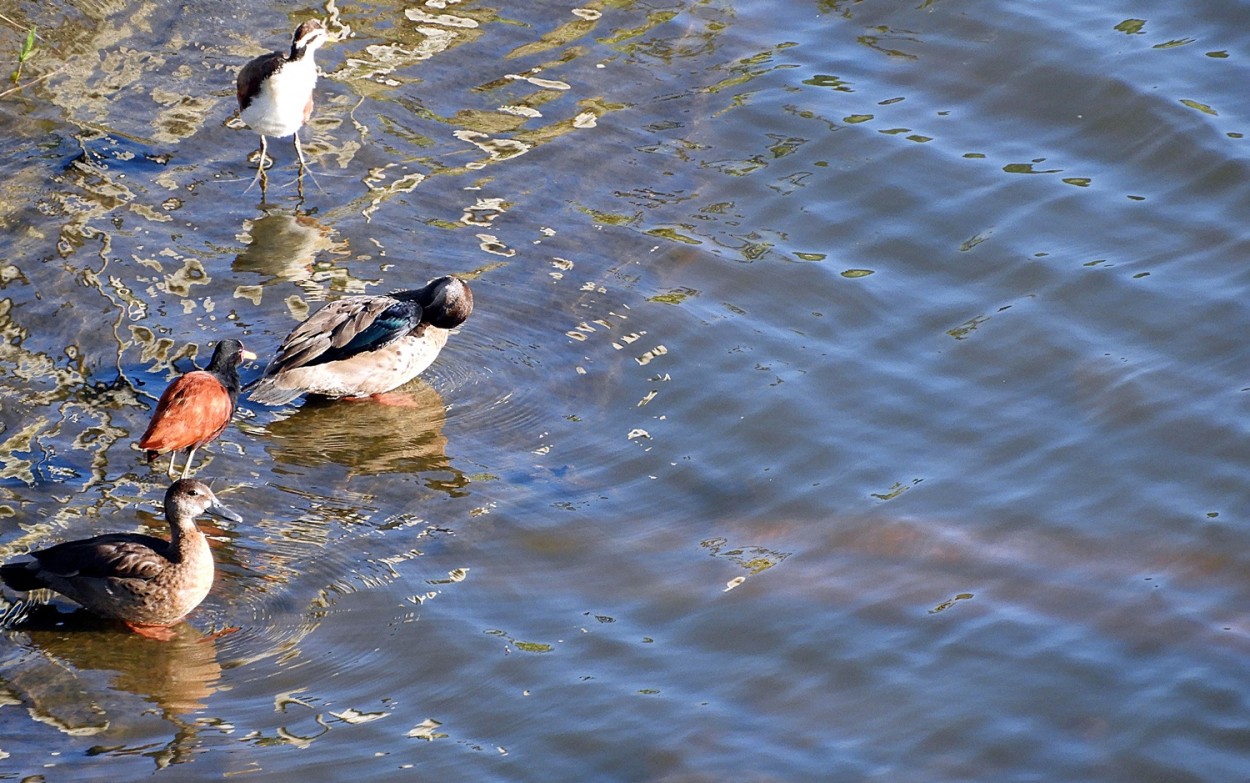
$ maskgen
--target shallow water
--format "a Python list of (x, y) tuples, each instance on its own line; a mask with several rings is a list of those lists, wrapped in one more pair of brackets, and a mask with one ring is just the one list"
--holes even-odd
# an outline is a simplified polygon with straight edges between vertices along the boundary
[(638, 2), (446, 3), (373, 2), (316, 10), (339, 39), (321, 50), (317, 113), (302, 137), (316, 179), (297, 189), (292, 145), (270, 143), (277, 163), (266, 199), (246, 191), (257, 137), (233, 123), (233, 74), (244, 60), (282, 44), (312, 9), (236, 3), (18, 3), (0, 22), (0, 58), (20, 51), (26, 24), (37, 24), (41, 44), (0, 113), (0, 553), (6, 559), (61, 539), (162, 525), (155, 509), (167, 482), (133, 446), (165, 384), (230, 336), (263, 355), (321, 300), (410, 286), (447, 272), (471, 279), (477, 310), (400, 406), (310, 403), (273, 410), (244, 403), (236, 426), (204, 451), (198, 471), (246, 522), (211, 526), (219, 570), (213, 593), (169, 643), (142, 639), (78, 615), (40, 613), (9, 628), (0, 655), (0, 779), (121, 780), (141, 777), (393, 780), (397, 769), (449, 780), (1227, 781), (1250, 777), (1250, 607), (1245, 375), (1247, 180), (1242, 37), (1250, 12), (1237, 3), (1017, 6), (976, 2)]

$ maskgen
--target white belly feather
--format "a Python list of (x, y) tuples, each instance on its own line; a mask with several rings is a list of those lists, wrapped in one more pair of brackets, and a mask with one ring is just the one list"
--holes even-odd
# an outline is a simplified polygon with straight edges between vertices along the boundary
[(294, 389), (330, 397), (363, 396), (388, 392), (417, 376), (431, 364), (447, 341), (449, 331), (426, 325), (422, 338), (411, 336), (405, 337), (380, 350), (360, 354), (352, 358), (309, 367), (292, 368), (282, 372), (280, 378), (265, 378), (266, 381), (280, 388)]
[(296, 61), (285, 63), (280, 70), (263, 83), (259, 93), (239, 115), (251, 129), (262, 135), (279, 138), (294, 134), (304, 122), (304, 111), (317, 79), (316, 66), (311, 56)]

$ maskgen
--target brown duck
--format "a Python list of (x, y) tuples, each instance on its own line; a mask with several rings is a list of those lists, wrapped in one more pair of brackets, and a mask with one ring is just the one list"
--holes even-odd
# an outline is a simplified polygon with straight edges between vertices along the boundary
[(68, 597), (96, 615), (119, 620), (142, 634), (163, 638), (161, 630), (181, 620), (205, 599), (214, 579), (214, 565), (207, 539), (194, 522), (199, 515), (210, 514), (240, 523), (241, 517), (221, 504), (207, 485), (195, 479), (181, 479), (168, 488), (164, 502), (165, 517), (171, 528), (171, 540), (135, 533), (117, 533), (61, 543), (29, 554), (34, 559), (0, 565), (0, 581), (17, 592), (46, 588)]

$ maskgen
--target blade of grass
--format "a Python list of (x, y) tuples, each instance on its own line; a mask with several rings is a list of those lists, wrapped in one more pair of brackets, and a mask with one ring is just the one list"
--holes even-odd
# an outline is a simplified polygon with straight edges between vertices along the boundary
[(10, 80), (14, 85), (19, 82), (24, 64), (31, 56), (35, 50), (36, 27), (31, 25), (18, 56), (17, 66), (10, 76)]

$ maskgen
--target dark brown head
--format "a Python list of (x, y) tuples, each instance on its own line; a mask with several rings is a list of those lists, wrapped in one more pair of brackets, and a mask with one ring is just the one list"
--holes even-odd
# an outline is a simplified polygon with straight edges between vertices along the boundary
[(411, 296), (404, 297), (418, 302), (423, 308), (422, 321), (443, 329), (451, 329), (460, 325), (469, 317), (473, 310), (473, 294), (467, 283), (461, 279), (453, 276), (443, 276), (430, 281), (426, 286), (413, 292), (404, 292)]
[(307, 54), (311, 54), (327, 40), (328, 32), (322, 23), (316, 19), (310, 19), (299, 25), (293, 34), (292, 45), (289, 57), (290, 60), (298, 60)]

